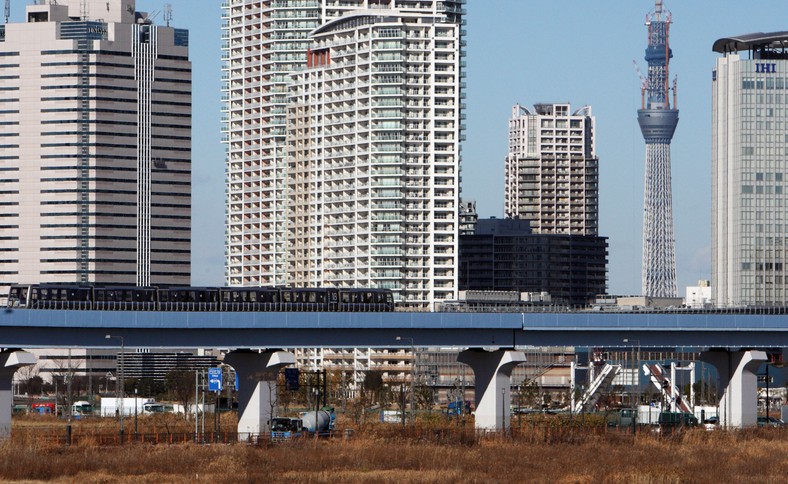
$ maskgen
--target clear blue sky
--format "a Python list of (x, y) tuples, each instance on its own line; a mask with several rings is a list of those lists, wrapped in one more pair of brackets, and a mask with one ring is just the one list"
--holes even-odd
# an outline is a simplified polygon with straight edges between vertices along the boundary
[[(645, 69), (646, 28), (643, 21), (655, 2), (646, 0), (552, 1), (522, 0), (467, 0), (467, 140), (463, 146), (463, 197), (476, 199), (480, 216), (503, 216), (503, 162), (507, 149), (507, 122), (513, 104), (532, 105), (539, 102), (571, 102), (574, 108), (590, 104), (597, 119), (597, 148), (601, 169), (600, 200), (601, 235), (610, 238), (609, 291), (616, 294), (638, 294), (640, 286), (644, 144), (635, 118), (640, 102), (640, 83), (631, 60)], [(784, 0), (720, 0), (713, 2), (667, 0), (665, 5), (673, 14), (671, 75), (678, 75), (680, 122), (672, 145), (674, 208), (679, 293), (684, 294), (684, 287), (710, 277), (710, 216), (711, 72), (717, 55), (710, 48), (716, 38), (748, 33), (788, 30), (788, 3)], [(194, 76), (193, 187), (193, 284), (222, 284), (224, 252), (224, 150), (220, 140), (221, 2), (213, 0), (137, 0), (138, 11), (157, 11), (170, 2), (174, 11), (173, 26), (189, 28)]]

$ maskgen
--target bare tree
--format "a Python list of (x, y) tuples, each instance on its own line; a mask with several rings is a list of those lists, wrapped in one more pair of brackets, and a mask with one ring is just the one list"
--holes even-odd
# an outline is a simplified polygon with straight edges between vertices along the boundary
[[(58, 393), (62, 393), (62, 400), (59, 404), (63, 406), (67, 415), (70, 415), (71, 409), (71, 404), (73, 403), (74, 377), (76, 370), (84, 364), (85, 359), (75, 358), (57, 358), (51, 360), (55, 366), (52, 372), (54, 378), (59, 378), (63, 382), (63, 386)], [(55, 394), (56, 401), (59, 401), (60, 395)]]
[(193, 371), (182, 369), (174, 369), (165, 375), (165, 383), (169, 392), (173, 395), (176, 400), (183, 405), (184, 411), (184, 417), (188, 419), (188, 411), (189, 403), (195, 392), (195, 375)]

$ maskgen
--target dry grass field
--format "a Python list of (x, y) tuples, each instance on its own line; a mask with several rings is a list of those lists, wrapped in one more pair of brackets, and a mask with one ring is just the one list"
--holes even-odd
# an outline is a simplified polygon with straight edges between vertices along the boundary
[[(20, 432), (11, 441), (0, 445), (0, 481), (32, 482), (36, 481), (98, 483), (130, 482), (145, 483), (209, 481), (215, 482), (420, 483), (471, 482), (655, 483), (786, 482), (788, 474), (788, 432), (780, 428), (733, 432), (708, 432), (698, 429), (667, 437), (658, 437), (645, 432), (636, 436), (623, 432), (608, 432), (604, 427), (592, 425), (582, 428), (546, 421), (536, 421), (524, 426), (515, 435), (479, 437), (466, 428), (444, 423), (421, 423), (415, 428), (370, 425), (349, 439), (305, 440), (280, 444), (263, 443), (259, 445), (129, 444), (122, 446), (100, 446), (88, 438), (70, 447)], [(145, 422), (145, 426), (162, 424)]]

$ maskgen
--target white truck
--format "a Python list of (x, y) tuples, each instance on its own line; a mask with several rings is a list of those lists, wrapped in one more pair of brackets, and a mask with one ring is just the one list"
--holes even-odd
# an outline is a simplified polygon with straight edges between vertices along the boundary
[(164, 407), (152, 398), (129, 397), (125, 398), (104, 397), (101, 401), (101, 411), (100, 415), (103, 417), (113, 417), (117, 416), (122, 412), (124, 416), (133, 416), (135, 413), (140, 415), (145, 414), (164, 412)]

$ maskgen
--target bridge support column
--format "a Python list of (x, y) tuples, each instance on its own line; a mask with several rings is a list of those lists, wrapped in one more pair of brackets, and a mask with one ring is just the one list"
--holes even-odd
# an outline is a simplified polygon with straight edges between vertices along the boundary
[(11, 431), (13, 404), (13, 376), (18, 369), (25, 366), (36, 364), (36, 358), (33, 354), (19, 350), (7, 350), (0, 352), (0, 440), (8, 439), (11, 435)]
[(480, 349), (473, 348), (462, 352), (458, 356), (458, 361), (470, 365), (475, 375), (475, 425), (478, 430), (504, 430), (509, 427), (511, 412), (510, 408), (511, 398), (511, 374), (515, 366), (526, 361), (524, 353), (520, 351), (506, 350), (500, 350), (491, 352)]
[(277, 404), (277, 382), (280, 369), (295, 363), (295, 356), (291, 353), (283, 351), (271, 351), (259, 352), (248, 350), (235, 350), (225, 356), (224, 362), (235, 369), (238, 381), (238, 440), (247, 440), (270, 430), (270, 422)]
[(760, 365), (767, 360), (766, 352), (762, 351), (747, 350), (742, 351), (713, 350), (701, 353), (700, 359), (715, 366), (719, 374), (721, 397), (719, 404), (720, 414), (720, 425), (724, 428), (738, 428), (753, 427), (757, 425), (757, 372)]

